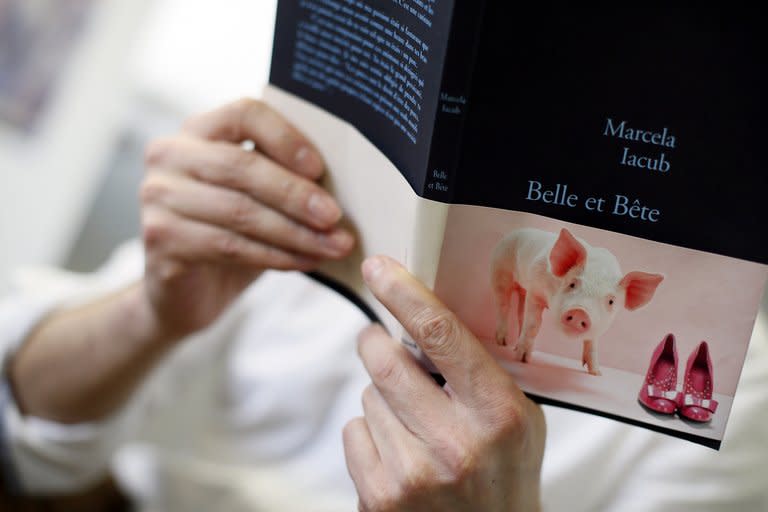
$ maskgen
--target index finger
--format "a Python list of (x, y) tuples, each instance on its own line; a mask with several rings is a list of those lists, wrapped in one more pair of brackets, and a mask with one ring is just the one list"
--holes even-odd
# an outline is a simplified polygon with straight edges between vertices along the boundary
[(324, 164), (320, 153), (308, 139), (282, 116), (264, 102), (252, 99), (241, 99), (206, 113), (191, 118), (184, 123), (184, 131), (191, 134), (214, 141), (223, 141), (238, 143), (251, 140), (259, 150), (281, 165), (310, 179), (317, 179), (323, 174)]
[(456, 396), (465, 403), (480, 405), (494, 399), (494, 393), (502, 386), (512, 386), (515, 392), (522, 394), (512, 380), (462, 322), (447, 308), (426, 287), (392, 259), (382, 256), (366, 259), (362, 268), (364, 278), (371, 291), (399, 321), (441, 373)]

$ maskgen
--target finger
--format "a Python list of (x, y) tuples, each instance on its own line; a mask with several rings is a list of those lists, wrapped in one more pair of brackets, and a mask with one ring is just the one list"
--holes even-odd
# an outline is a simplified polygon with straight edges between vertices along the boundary
[(244, 266), (261, 269), (295, 270), (308, 271), (318, 266), (318, 259), (289, 252), (242, 236), (235, 232), (226, 230), (216, 226), (180, 217), (168, 210), (150, 206), (143, 209), (142, 216), (144, 242), (148, 250), (160, 253), (172, 259), (189, 262), (200, 262)]
[(250, 152), (229, 144), (206, 141), (190, 137), (174, 137), (176, 138), (155, 140), (147, 149), (146, 162), (150, 171), (157, 169), (177, 170), (194, 178), (215, 185), (240, 191), (302, 223), (318, 229), (329, 229), (341, 219), (342, 211), (331, 195), (317, 184), (288, 170), (258, 152)]
[(385, 470), (365, 419), (359, 416), (347, 423), (343, 430), (343, 443), (347, 468), (356, 488), (358, 495), (363, 503), (373, 503), (381, 493), (384, 484), (387, 480)]
[(493, 390), (506, 390), (508, 385), (522, 398), (522, 393), (511, 381), (509, 377), (465, 326), (422, 284), (392, 259), (382, 256), (366, 259), (362, 268), (364, 279), (374, 295), (398, 319), (405, 329), (439, 370), (459, 399), (466, 403), (478, 405), (494, 400)]
[(405, 427), (417, 437), (425, 441), (429, 439), (435, 422), (442, 418), (450, 422), (451, 401), (446, 394), (424, 371), (405, 348), (387, 334), (381, 326), (375, 325), (363, 331), (359, 337), (358, 350), (363, 363), (373, 382), (393, 413)]
[(152, 204), (169, 208), (180, 216), (204, 223), (213, 224), (225, 229), (235, 231), (244, 236), (292, 252), (317, 257), (339, 258), (348, 254), (354, 244), (354, 240), (351, 234), (339, 228), (326, 232), (319, 232), (306, 227), (278, 212), (255, 201), (249, 196), (241, 192), (207, 184), (169, 173), (157, 172), (145, 179), (141, 192), (143, 204)]
[(408, 431), (391, 410), (377, 388), (373, 385), (368, 385), (362, 395), (362, 403), (366, 421), (373, 440), (382, 461), (389, 474), (400, 474), (406, 466), (409, 455), (417, 450), (416, 439), (412, 433)]
[(208, 139), (238, 143), (251, 139), (258, 149), (280, 164), (289, 169), (311, 179), (316, 179), (323, 174), (324, 164), (321, 156), (313, 144), (282, 116), (264, 102), (251, 99), (242, 99), (212, 111), (192, 118), (185, 123), (184, 130), (191, 134)]

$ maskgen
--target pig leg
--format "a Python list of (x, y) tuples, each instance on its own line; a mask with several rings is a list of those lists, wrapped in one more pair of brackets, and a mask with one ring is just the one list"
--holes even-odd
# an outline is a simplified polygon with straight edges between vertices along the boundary
[(517, 287), (518, 297), (518, 308), (516, 321), (517, 323), (517, 339), (519, 339), (522, 332), (522, 328), (524, 315), (525, 311), (525, 302), (527, 293), (525, 289), (519, 286)]
[(529, 362), (534, 341), (539, 331), (541, 324), (543, 311), (546, 307), (546, 303), (533, 295), (527, 293), (526, 296), (521, 332), (514, 350), (516, 359), (523, 362)]
[(587, 367), (587, 372), (592, 375), (599, 376), (601, 375), (597, 353), (597, 343), (591, 340), (584, 340), (583, 345), (582, 364)]
[(507, 343), (509, 314), (511, 305), (511, 296), (516, 287), (516, 284), (511, 272), (500, 270), (496, 270), (493, 276), (493, 287), (496, 306), (496, 312), (497, 322), (495, 338), (498, 345), (506, 345)]

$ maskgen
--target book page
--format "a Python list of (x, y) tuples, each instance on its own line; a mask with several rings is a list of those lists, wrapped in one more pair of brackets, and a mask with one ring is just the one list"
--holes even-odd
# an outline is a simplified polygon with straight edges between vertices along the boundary
[(351, 124), (387, 156), (419, 196), (423, 194), (446, 53), (454, 0), (430, 1), (308, 0), (280, 0), (278, 7), (270, 83), (317, 105)]
[(429, 286), (434, 283), (447, 213), (448, 205), (418, 197), (403, 176), (389, 159), (365, 137), (348, 123), (316, 106), (272, 86), (267, 86), (263, 93), (264, 100), (299, 128), (317, 147), (324, 157), (327, 169), (323, 184), (338, 201), (344, 212), (343, 223), (356, 235), (357, 245), (353, 254), (342, 261), (324, 263), (320, 271), (343, 285), (372, 308), (390, 333), (399, 338), (403, 332), (401, 326), (373, 296), (363, 283), (360, 266), (365, 257), (380, 254), (387, 255), (397, 260)]

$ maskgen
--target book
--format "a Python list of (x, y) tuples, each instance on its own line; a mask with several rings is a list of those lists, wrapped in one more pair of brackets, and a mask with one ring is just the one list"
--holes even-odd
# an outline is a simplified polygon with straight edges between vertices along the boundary
[(359, 238), (355, 256), (323, 267), (321, 271), (366, 305), (431, 368), (416, 346), (364, 287), (358, 268), (363, 257), (384, 253), (400, 261), (459, 316), (533, 400), (598, 414), (719, 449), (768, 274), (765, 196), (768, 185), (761, 150), (765, 136), (764, 32), (755, 13), (733, 8), (530, 5), (523, 9), (511, 3), (467, 0), (279, 0), (270, 81), (263, 98), (304, 131), (325, 156), (328, 170), (325, 185), (340, 200), (348, 225)]

